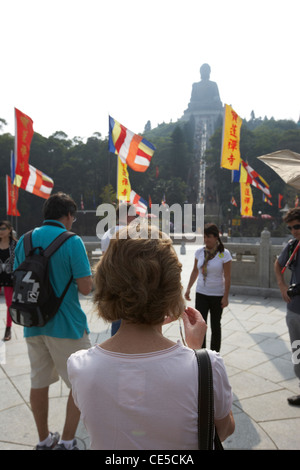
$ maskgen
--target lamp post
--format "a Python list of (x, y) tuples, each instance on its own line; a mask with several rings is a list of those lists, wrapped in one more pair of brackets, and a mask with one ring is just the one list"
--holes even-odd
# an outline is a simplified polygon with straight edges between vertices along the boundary
[(261, 214), (262, 216), (262, 211), (258, 211), (259, 221), (258, 223), (259, 235), (260, 236), (262, 229), (262, 222), (261, 224), (262, 219)]
[(228, 208), (228, 238), (232, 239), (231, 238), (232, 226), (232, 215), (231, 208)]

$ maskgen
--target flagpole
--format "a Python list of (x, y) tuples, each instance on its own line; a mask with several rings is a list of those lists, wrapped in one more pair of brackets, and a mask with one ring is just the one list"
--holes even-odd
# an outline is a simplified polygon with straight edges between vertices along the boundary
[(119, 198), (118, 189), (119, 191), (118, 183), (119, 169), (120, 159), (118, 154), (117, 159), (118, 159), (117, 166), (116, 184), (116, 188), (117, 188), (116, 192), (117, 200), (119, 203)]

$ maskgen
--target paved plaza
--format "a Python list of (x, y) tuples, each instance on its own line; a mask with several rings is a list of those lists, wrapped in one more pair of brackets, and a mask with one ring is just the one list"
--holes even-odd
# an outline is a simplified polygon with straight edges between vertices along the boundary
[[(293, 407), (288, 404), (287, 397), (300, 393), (298, 382), (294, 375), (289, 339), (285, 319), (285, 303), (279, 298), (248, 295), (244, 294), (230, 295), (230, 305), (223, 311), (222, 326), (222, 341), (221, 354), (224, 359), (234, 395), (233, 411), (236, 423), (236, 432), (224, 442), (225, 449), (282, 450), (291, 449), (300, 450), (300, 407)], [(30, 379), (30, 367), (22, 327), (13, 325), (11, 342), (0, 342), (0, 450), (32, 450), (37, 442), (37, 434), (29, 403)], [(50, 400), (49, 421), (51, 430), (62, 432), (68, 393), (67, 387), (60, 381), (50, 387)], [(93, 310), (92, 295), (81, 298), (82, 306), (88, 317), (92, 342), (101, 342), (110, 335), (110, 327), (99, 319)], [(195, 245), (187, 245), (185, 254), (180, 254), (181, 248), (179, 244), (176, 249), (183, 265), (182, 282), (186, 288), (194, 260)], [(76, 436), (81, 449), (88, 449), (90, 440), (81, 421)], [(166, 336), (174, 340), (180, 339), (179, 323), (175, 322), (164, 327)], [(4, 296), (0, 295), (0, 338), (4, 335), (6, 313)], [(195, 285), (191, 294), (194, 299)], [(210, 334), (208, 330), (208, 348)]]

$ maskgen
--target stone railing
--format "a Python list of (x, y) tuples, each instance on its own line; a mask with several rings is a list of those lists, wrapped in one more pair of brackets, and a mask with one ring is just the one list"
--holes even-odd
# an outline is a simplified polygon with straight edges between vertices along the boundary
[[(236, 243), (224, 242), (224, 246), (231, 252), (233, 258), (231, 278), (231, 287), (230, 292), (233, 294), (259, 295), (267, 297), (280, 297), (280, 292), (278, 288), (274, 271), (274, 263), (276, 258), (282, 250), (283, 245), (274, 245), (271, 243), (270, 232), (265, 228), (261, 234), (260, 240), (258, 244), (248, 243)], [(100, 239), (99, 242), (85, 242), (87, 253), (92, 266), (99, 260), (101, 253), (99, 250), (100, 246)], [(287, 283), (289, 283), (290, 271), (286, 269), (285, 278)], [(178, 239), (173, 242), (179, 243)]]
[(94, 266), (96, 262), (100, 259), (101, 254), (100, 247), (100, 239), (99, 241), (91, 242), (92, 241), (86, 242), (84, 242), (84, 243), (86, 250), (91, 266)]
[[(266, 228), (261, 233), (260, 244), (240, 243), (224, 243), (224, 246), (231, 252), (233, 259), (232, 265), (231, 286), (231, 293), (259, 294), (265, 296), (281, 297), (280, 292), (278, 288), (274, 271), (274, 263), (277, 257), (283, 249), (283, 245), (273, 245), (271, 242), (270, 233)], [(287, 283), (289, 283), (290, 275), (290, 271), (286, 270), (284, 276)]]

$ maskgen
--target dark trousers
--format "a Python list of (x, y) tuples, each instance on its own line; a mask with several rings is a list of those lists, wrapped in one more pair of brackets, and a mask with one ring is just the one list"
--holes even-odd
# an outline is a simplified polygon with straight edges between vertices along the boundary
[[(207, 322), (208, 312), (210, 312), (211, 334), (211, 342), (210, 349), (219, 352), (221, 345), (221, 318), (223, 310), (221, 306), (221, 302), (222, 296), (209, 296), (198, 293), (196, 293), (196, 302), (195, 309), (199, 310), (205, 321)], [(206, 346), (206, 335), (202, 347), (205, 348)]]

